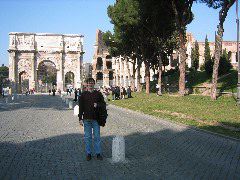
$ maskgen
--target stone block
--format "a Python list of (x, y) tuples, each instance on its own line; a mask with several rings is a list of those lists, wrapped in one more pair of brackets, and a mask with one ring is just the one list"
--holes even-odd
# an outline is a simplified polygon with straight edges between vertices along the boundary
[(116, 163), (119, 162), (124, 162), (125, 160), (125, 141), (123, 136), (117, 136), (113, 139), (112, 146), (112, 162)]

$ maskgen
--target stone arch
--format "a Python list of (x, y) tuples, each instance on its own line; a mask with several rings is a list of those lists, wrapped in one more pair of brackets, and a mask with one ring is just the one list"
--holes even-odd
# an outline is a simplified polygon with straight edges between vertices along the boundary
[(110, 71), (109, 74), (109, 80), (113, 80), (114, 78), (114, 77), (113, 73), (114, 75), (113, 71)]
[(107, 60), (112, 59), (111, 55), (107, 55), (106, 58)]
[[(81, 87), (82, 80), (80, 70), (81, 72), (83, 54), (82, 50), (84, 45), (78, 42), (82, 42), (83, 38), (81, 35), (74, 35), (74, 36), (66, 34), (54, 34), (22, 33), (9, 33), (10, 40), (9, 49), (9, 61), (11, 62), (9, 70), (9, 78), (12, 83), (13, 93), (17, 92), (19, 83), (18, 82), (18, 78), (19, 72), (24, 71), (29, 74), (29, 89), (37, 89), (38, 80), (37, 79), (37, 72), (39, 68), (43, 61), (49, 61), (53, 62), (57, 71), (57, 89), (63, 91), (64, 83), (64, 74), (69, 67), (71, 71), (76, 72), (75, 76), (76, 82), (75, 87)], [(66, 48), (68, 45), (65, 44), (69, 44), (69, 47), (70, 48)], [(16, 42), (13, 42), (15, 38)], [(55, 39), (55, 41), (52, 40)]]
[(57, 67), (56, 62), (52, 61), (54, 60), (49, 60), (48, 58), (46, 59), (40, 59), (42, 60), (38, 61), (37, 66), (37, 70), (40, 65), (41, 67), (41, 64), (45, 63), (49, 63), (54, 64), (52, 65), (56, 67), (57, 70)]
[(99, 80), (103, 80), (103, 73), (102, 72), (98, 72), (96, 76), (96, 80), (98, 81)]
[(230, 50), (228, 53), (228, 58), (230, 61), (231, 63), (233, 61), (232, 56), (232, 52)]
[(96, 69), (99, 70), (103, 70), (103, 61), (101, 57), (98, 57), (97, 60)]
[(103, 73), (102, 72), (98, 72), (96, 75), (96, 85), (100, 86), (99, 87), (103, 86)]
[(55, 88), (57, 81), (57, 69), (56, 65), (53, 61), (49, 60), (41, 60), (37, 65), (37, 80), (36, 85), (37, 91), (43, 92), (47, 92), (52, 89)]
[(18, 84), (19, 82), (18, 91), (19, 93), (23, 93), (27, 91), (28, 89), (29, 91), (29, 74), (25, 71), (20, 71), (18, 75), (18, 80), (19, 78)]
[(64, 89), (65, 87), (65, 89), (70, 88), (75, 88), (75, 75), (72, 71), (68, 71), (65, 75), (64, 77), (65, 83)]
[(112, 62), (111, 61), (107, 61), (106, 63), (107, 69), (112, 69)]
[(114, 79), (114, 75), (113, 71), (110, 71), (109, 74), (109, 85), (112, 86), (113, 84)]

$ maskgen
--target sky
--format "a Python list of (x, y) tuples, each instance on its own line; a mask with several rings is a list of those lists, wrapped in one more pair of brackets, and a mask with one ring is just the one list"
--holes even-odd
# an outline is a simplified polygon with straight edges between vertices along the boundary
[[(46, 33), (73, 34), (79, 34), (84, 35), (84, 62), (92, 62), (94, 50), (93, 46), (96, 40), (96, 30), (99, 29), (103, 31), (113, 30), (113, 26), (110, 22), (110, 20), (107, 15), (107, 7), (115, 3), (115, 0), (0, 0), (0, 65), (3, 64), (8, 65), (8, 56), (9, 32), (23, 32)], [(192, 10), (194, 14), (194, 20), (187, 27), (187, 31), (192, 33), (197, 41), (204, 41), (206, 34), (208, 37), (209, 41), (214, 41), (214, 34), (217, 29), (218, 19), (218, 10), (214, 10), (209, 8), (205, 5), (197, 3), (199, 4), (194, 4)], [(230, 10), (224, 24), (224, 40), (236, 41), (236, 21), (235, 4)]]

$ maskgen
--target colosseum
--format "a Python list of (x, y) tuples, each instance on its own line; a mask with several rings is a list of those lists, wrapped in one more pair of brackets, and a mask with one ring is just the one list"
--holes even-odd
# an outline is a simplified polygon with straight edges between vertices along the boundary
[[(96, 36), (96, 42), (94, 46), (95, 49), (93, 58), (92, 67), (93, 68), (92, 75), (95, 80), (98, 87), (102, 87), (103, 86), (107, 87), (112, 86), (119, 86), (124, 87), (131, 86), (131, 82), (133, 79), (133, 64), (130, 62), (123, 59), (123, 57), (111, 57), (106, 46), (103, 42), (103, 37), (102, 39), (103, 32), (97, 29)], [(222, 45), (223, 49), (226, 49), (228, 53), (230, 61), (234, 68), (237, 68), (237, 55), (236, 57), (237, 51), (237, 42), (233, 41), (223, 41)], [(195, 44), (195, 39), (191, 33), (187, 33), (187, 41), (186, 45), (187, 51), (187, 63), (188, 67), (191, 67), (191, 49)], [(172, 55), (169, 58), (169, 65), (164, 68), (167, 70), (174, 68), (178, 65), (179, 59), (179, 55), (177, 51), (174, 51)], [(199, 51), (200, 55), (199, 60), (200, 67), (204, 62), (204, 56), (205, 42), (198, 42), (199, 46)], [(143, 62), (140, 71), (140, 83), (145, 83), (145, 67)], [(215, 42), (209, 42), (211, 56), (213, 56), (215, 47)], [(150, 72), (151, 77), (150, 80), (152, 81), (156, 76), (152, 69)], [(135, 72), (135, 80), (134, 84), (137, 88), (137, 78), (138, 74)]]

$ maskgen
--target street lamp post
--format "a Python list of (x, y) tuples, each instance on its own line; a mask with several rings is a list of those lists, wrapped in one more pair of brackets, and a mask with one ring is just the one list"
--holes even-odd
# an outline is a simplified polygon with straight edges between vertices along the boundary
[(237, 30), (237, 53), (238, 69), (238, 77), (237, 92), (237, 102), (240, 106), (240, 69), (239, 54), (239, 24), (238, 9), (238, 0), (236, 0), (236, 14)]

